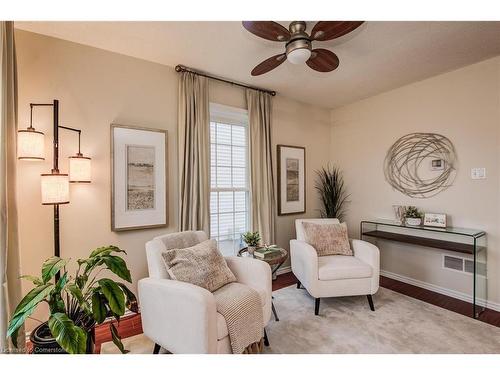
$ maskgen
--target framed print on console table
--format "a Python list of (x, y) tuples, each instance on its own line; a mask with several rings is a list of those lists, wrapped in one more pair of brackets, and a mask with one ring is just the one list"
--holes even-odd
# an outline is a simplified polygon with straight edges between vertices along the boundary
[(111, 124), (111, 131), (111, 223), (113, 231), (120, 231), (167, 226), (167, 182), (166, 178), (167, 134), (165, 130), (143, 128)]
[(283, 215), (303, 213), (306, 211), (305, 184), (305, 147), (278, 145), (277, 148), (278, 170), (278, 215)]

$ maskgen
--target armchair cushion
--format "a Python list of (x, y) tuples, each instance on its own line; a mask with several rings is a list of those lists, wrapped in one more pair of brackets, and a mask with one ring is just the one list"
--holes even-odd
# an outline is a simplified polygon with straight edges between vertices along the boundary
[(330, 280), (353, 279), (367, 278), (371, 277), (373, 272), (372, 267), (356, 257), (350, 256), (343, 256), (336, 255), (332, 256), (318, 257), (318, 272), (319, 280)]
[(340, 224), (332, 223), (322, 224), (307, 222), (303, 222), (302, 224), (304, 231), (307, 244), (308, 243), (316, 249), (319, 257), (333, 255), (348, 255), (352, 256), (353, 252), (350, 247), (348, 236), (347, 227), (345, 223)]
[(187, 282), (204, 288), (212, 292), (231, 282), (235, 282), (236, 278), (227, 265), (224, 258), (217, 248), (217, 244), (215, 240), (208, 240), (184, 249), (172, 249), (164, 251), (162, 254), (168, 273), (172, 279)]

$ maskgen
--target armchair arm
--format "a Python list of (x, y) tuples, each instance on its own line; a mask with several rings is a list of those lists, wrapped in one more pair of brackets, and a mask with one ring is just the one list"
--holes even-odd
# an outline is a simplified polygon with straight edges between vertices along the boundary
[(228, 266), (236, 277), (238, 282), (246, 285), (258, 290), (265, 290), (270, 301), (271, 298), (272, 288), (271, 268), (267, 263), (257, 259), (233, 256), (225, 257)]
[(141, 309), (141, 317), (143, 329), (146, 336), (164, 348), (174, 353), (217, 353), (217, 345), (216, 303), (212, 293), (205, 289), (191, 284), (179, 281), (166, 279), (146, 278), (139, 281), (138, 286), (138, 291)]
[(354, 252), (354, 256), (371, 266), (373, 270), (372, 281), (372, 287), (371, 294), (376, 293), (379, 287), (380, 267), (380, 253), (378, 247), (366, 241), (354, 239), (350, 242), (352, 242), (352, 248)]
[(310, 245), (304, 241), (298, 240), (291, 240), (290, 242), (291, 264), (292, 270), (295, 275), (308, 290), (314, 285), (315, 285), (318, 279), (318, 258), (316, 250)]
[(271, 267), (266, 262), (256, 259), (245, 257), (230, 256), (225, 258), (228, 266), (236, 277), (237, 281), (259, 291), (266, 291), (263, 312), (264, 326), (266, 326), (271, 316), (272, 292), (272, 286)]

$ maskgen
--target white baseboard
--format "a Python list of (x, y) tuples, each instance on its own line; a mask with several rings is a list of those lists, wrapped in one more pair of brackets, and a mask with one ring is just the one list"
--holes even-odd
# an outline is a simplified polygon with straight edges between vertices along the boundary
[[(454, 298), (470, 303), (472, 303), (472, 296), (467, 294), (426, 282), (415, 279), (384, 270), (380, 270), (380, 274), (389, 278), (422, 288), (428, 290), (435, 292)], [(488, 308), (500, 312), (500, 303), (477, 298), (477, 304)]]

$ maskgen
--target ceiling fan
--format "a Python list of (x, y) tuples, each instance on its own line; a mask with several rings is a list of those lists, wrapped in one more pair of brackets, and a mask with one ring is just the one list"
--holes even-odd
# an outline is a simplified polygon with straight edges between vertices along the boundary
[(310, 34), (306, 34), (306, 22), (302, 21), (294, 21), (290, 23), (288, 30), (280, 24), (272, 21), (242, 21), (243, 27), (250, 32), (262, 38), (273, 41), (281, 42), (285, 42), (285, 53), (280, 54), (270, 57), (259, 64), (252, 70), (251, 75), (256, 76), (264, 74), (279, 66), (287, 59), (294, 64), (300, 64), (305, 63), (312, 69), (321, 72), (329, 72), (335, 70), (339, 65), (339, 59), (333, 52), (322, 48), (312, 49), (312, 41), (325, 41), (334, 39), (347, 34), (353, 31), (361, 25), (364, 21), (320, 21), (315, 24)]

